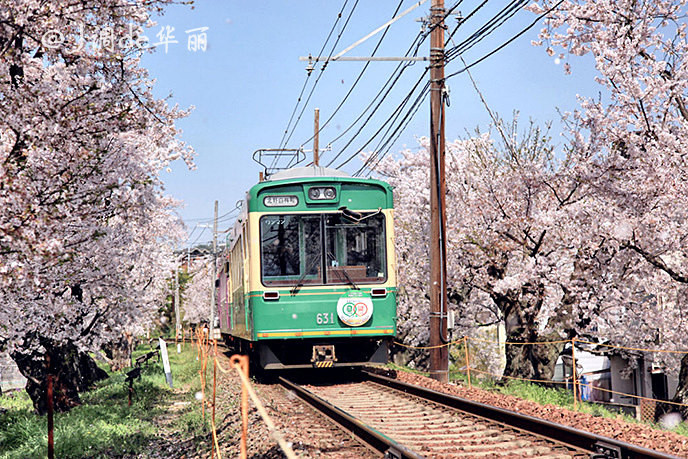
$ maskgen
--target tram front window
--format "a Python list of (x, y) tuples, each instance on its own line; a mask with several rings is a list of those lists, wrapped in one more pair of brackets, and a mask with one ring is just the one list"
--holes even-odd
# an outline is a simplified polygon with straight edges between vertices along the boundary
[(261, 277), (264, 286), (288, 286), (336, 284), (381, 283), (387, 279), (385, 224), (384, 216), (380, 213), (362, 217), (358, 222), (342, 214), (264, 215), (260, 220), (261, 260)]
[(327, 284), (335, 284), (377, 282), (383, 282), (386, 278), (386, 269), (384, 215), (380, 214), (364, 217), (359, 221), (352, 220), (341, 214), (325, 215), (325, 242), (327, 257)]
[(267, 286), (288, 285), (322, 283), (320, 265), (321, 255), (320, 216), (306, 215), (271, 215), (262, 217), (260, 221), (261, 253), (262, 263), (261, 262), (263, 284)]

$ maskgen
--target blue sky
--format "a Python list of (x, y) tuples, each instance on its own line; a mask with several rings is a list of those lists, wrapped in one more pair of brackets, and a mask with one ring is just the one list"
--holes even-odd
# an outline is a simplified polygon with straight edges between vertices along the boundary
[[(185, 203), (180, 213), (191, 231), (196, 224), (210, 223), (215, 199), (219, 201), (219, 215), (228, 214), (249, 187), (257, 182), (261, 167), (251, 159), (257, 148), (278, 148), (306, 77), (306, 62), (299, 62), (299, 56), (317, 55), (345, 2), (346, 6), (324, 54), (328, 55), (337, 36), (341, 33), (334, 55), (391, 19), (400, 0), (272, 0), (253, 1), (227, 0), (198, 0), (193, 9), (182, 5), (172, 5), (147, 33), (152, 42), (160, 42), (160, 29), (170, 30), (177, 43), (159, 47), (142, 61), (156, 81), (155, 94), (183, 107), (195, 106), (190, 116), (179, 123), (185, 141), (195, 148), (197, 170), (189, 171), (180, 163), (163, 175), (167, 192)], [(555, 120), (552, 132), (555, 142), (561, 143), (558, 109), (571, 111), (577, 107), (576, 94), (595, 97), (601, 89), (595, 82), (591, 59), (585, 57), (572, 60), (568, 56), (558, 64), (540, 47), (531, 46), (543, 24), (539, 24), (524, 35), (471, 70), (491, 109), (508, 121), (517, 109), (524, 129), (530, 117), (539, 123)], [(321, 124), (331, 115), (363, 68), (364, 62), (333, 62), (326, 67), (286, 147), (298, 148), (313, 134), (313, 110), (319, 107)], [(448, 141), (465, 136), (479, 127), (486, 131), (491, 121), (466, 73), (449, 80), (451, 106), (447, 110), (446, 136)], [(396, 63), (373, 61), (347, 102), (320, 135), (321, 149), (349, 127), (393, 73)], [(352, 156), (387, 118), (420, 77), (426, 64), (420, 61), (407, 69), (377, 113), (341, 157)], [(376, 56), (403, 56), (421, 29), (420, 18), (428, 16), (429, 1), (391, 26)], [(488, 53), (530, 24), (536, 16), (527, 11), (520, 11), (462, 56), (468, 64)], [(416, 138), (429, 134), (429, 104), (425, 101), (389, 153), (417, 147)], [(505, 5), (504, 1), (491, 0), (460, 27), (453, 40), (458, 43), (476, 31)], [(206, 26), (206, 50), (189, 50), (188, 37), (199, 32), (185, 32)], [(380, 33), (346, 54), (350, 56), (368, 56), (380, 38)], [(332, 151), (322, 153), (321, 164), (326, 164), (347, 143), (348, 135), (332, 144)], [(466, 16), (483, 1), (466, 0), (456, 9)], [(196, 229), (189, 242), (210, 240), (210, 231)], [(458, 58), (447, 65), (447, 75), (464, 67)], [(362, 165), (356, 158), (343, 168), (351, 173)], [(319, 65), (309, 78), (306, 96), (319, 74)], [(561, 65), (569, 59), (574, 74), (566, 76)], [(420, 47), (419, 55), (429, 54), (429, 38)], [(219, 222), (221, 231), (232, 223), (227, 216)], [(412, 6), (416, 1), (403, 0), (400, 12)], [(446, 22), (451, 32), (457, 20), (453, 17)], [(346, 29), (342, 26), (356, 4)], [(377, 141), (364, 148), (371, 151)], [(304, 148), (312, 149), (311, 141)]]

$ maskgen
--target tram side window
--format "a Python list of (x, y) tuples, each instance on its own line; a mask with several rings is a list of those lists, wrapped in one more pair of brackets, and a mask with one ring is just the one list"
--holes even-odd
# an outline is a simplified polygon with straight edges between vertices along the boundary
[(264, 285), (294, 285), (299, 282), (306, 283), (320, 282), (320, 220), (319, 216), (289, 215), (269, 215), (261, 218), (260, 223), (262, 277)]

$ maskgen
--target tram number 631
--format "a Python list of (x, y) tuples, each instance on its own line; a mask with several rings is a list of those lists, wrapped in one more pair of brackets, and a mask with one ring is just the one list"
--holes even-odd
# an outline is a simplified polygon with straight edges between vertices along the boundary
[(334, 317), (334, 313), (318, 313), (316, 316), (316, 323), (319, 325), (334, 324), (335, 322)]

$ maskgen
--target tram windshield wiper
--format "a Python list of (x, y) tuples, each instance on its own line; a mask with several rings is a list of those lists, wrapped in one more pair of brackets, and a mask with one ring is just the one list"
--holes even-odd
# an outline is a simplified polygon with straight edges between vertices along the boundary
[(349, 275), (345, 267), (340, 267), (335, 271), (341, 279), (343, 273), (343, 275), (351, 286), (356, 290), (360, 290), (360, 289), (354, 282)]
[(341, 206), (338, 210), (345, 218), (356, 223), (360, 223), (362, 221), (366, 219), (382, 213), (382, 208), (378, 208), (377, 211), (368, 213), (365, 214), (350, 210), (345, 206)]
[(300, 287), (304, 285), (304, 280), (308, 272), (309, 271), (305, 271), (300, 277), (297, 282), (296, 285), (292, 288), (291, 293), (293, 295), (297, 292)]
[(319, 249), (311, 261), (311, 262), (304, 271), (299, 278), (295, 286), (292, 288), (291, 293), (293, 295), (297, 293), (299, 288), (304, 285), (304, 281), (306, 277), (309, 273), (321, 260), (320, 260), (322, 252), (320, 248)]

